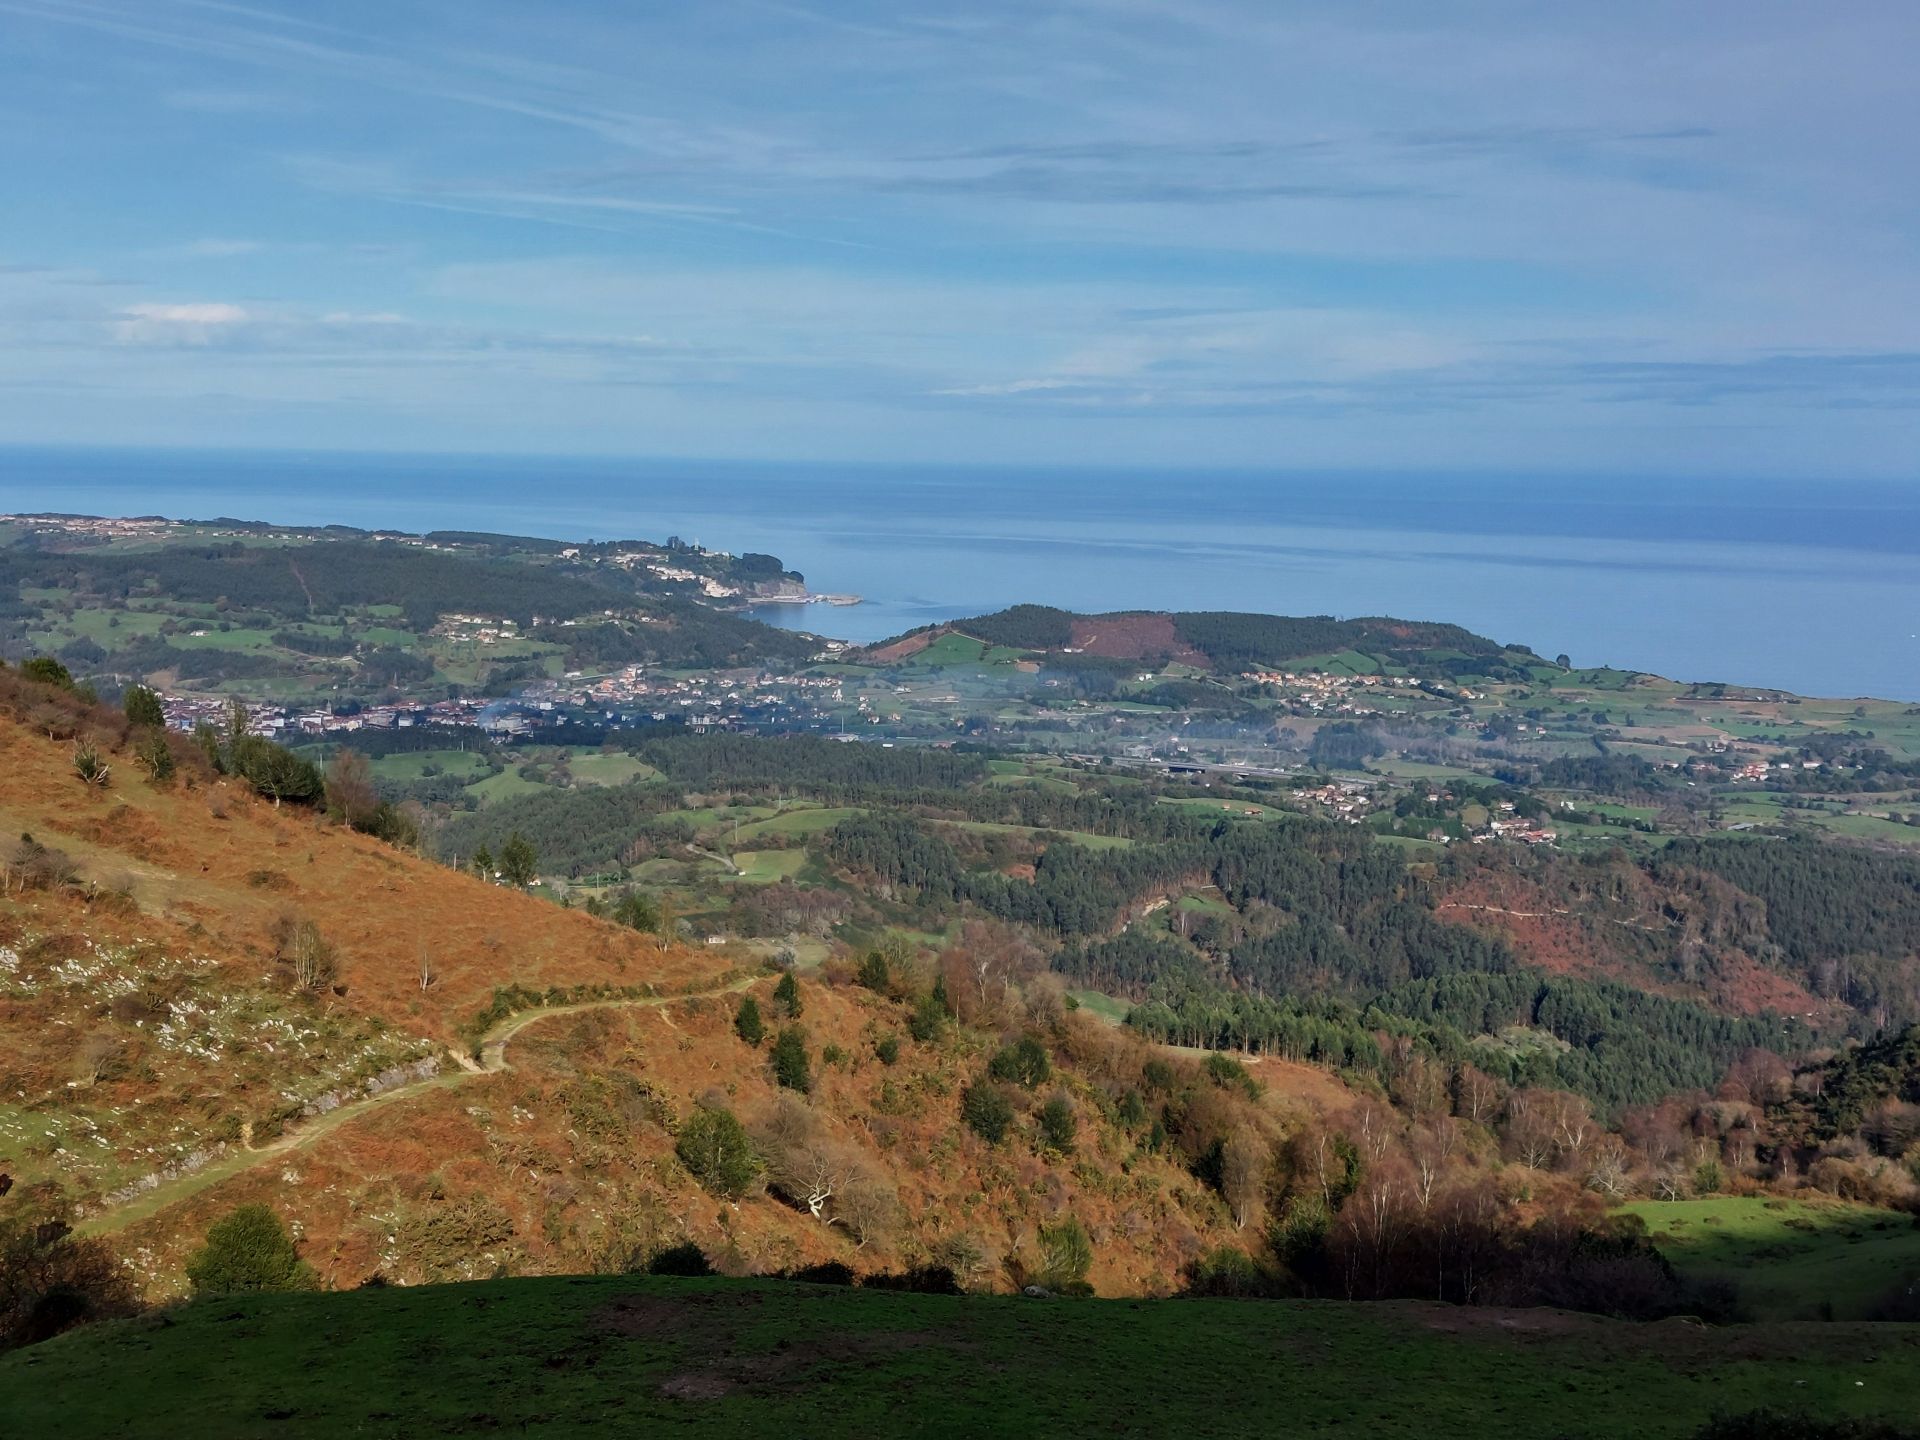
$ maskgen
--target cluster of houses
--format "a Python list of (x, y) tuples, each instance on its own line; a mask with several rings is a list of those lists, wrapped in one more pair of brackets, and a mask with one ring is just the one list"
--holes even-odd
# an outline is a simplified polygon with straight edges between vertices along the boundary
[[(249, 727), (253, 733), (270, 737), (346, 734), (368, 730), (404, 729), (419, 726), (476, 726), (492, 702), (478, 697), (466, 699), (403, 703), (366, 707), (352, 713), (336, 713), (327, 709), (248, 704)], [(215, 697), (163, 695), (162, 703), (169, 727), (189, 732), (203, 722), (222, 729), (228, 723), (230, 700)]]
[(1823, 762), (1818, 759), (1782, 760), (1774, 761), (1758, 760), (1745, 763), (1735, 770), (1732, 778), (1737, 781), (1764, 781), (1773, 773), (1790, 772), (1796, 769), (1813, 770), (1822, 768)]
[(1358, 824), (1369, 812), (1372, 801), (1365, 784), (1357, 781), (1335, 781), (1317, 787), (1296, 789), (1291, 792), (1291, 798), (1305, 805), (1317, 807), (1333, 816), (1344, 819), (1349, 823)]
[(1495, 817), (1490, 820), (1486, 830), (1473, 835), (1474, 844), (1496, 839), (1515, 840), (1530, 844), (1548, 844), (1557, 839), (1557, 832), (1530, 818), (1509, 815)]
[(1239, 679), (1265, 688), (1268, 694), (1288, 705), (1292, 713), (1309, 715), (1332, 714), (1362, 717), (1381, 714), (1380, 708), (1367, 702), (1368, 695), (1386, 690), (1418, 690), (1421, 683), (1409, 676), (1347, 675), (1329, 673), (1252, 670), (1241, 674)]
[[(577, 674), (532, 684), (520, 695), (517, 706), (545, 712), (559, 710), (576, 713), (588, 722), (614, 725), (679, 720), (699, 732), (712, 729), (805, 728), (822, 723), (831, 709), (847, 699), (843, 684), (837, 677), (750, 670), (680, 674), (650, 671), (643, 665), (630, 665), (609, 674), (587, 678)], [(862, 718), (878, 723), (864, 700), (859, 701)]]

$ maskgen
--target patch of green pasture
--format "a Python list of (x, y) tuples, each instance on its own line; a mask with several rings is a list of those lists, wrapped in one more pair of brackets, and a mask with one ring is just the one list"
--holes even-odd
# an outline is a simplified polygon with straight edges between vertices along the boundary
[(509, 768), (467, 787), (466, 793), (476, 797), (482, 805), (497, 803), (502, 800), (546, 792), (550, 788), (540, 783), (522, 778), (514, 767)]
[(656, 778), (660, 773), (653, 767), (626, 752), (607, 752), (595, 750), (575, 750), (569, 761), (569, 769), (578, 782), (599, 785), (615, 785), (637, 780)]
[(355, 638), (362, 644), (373, 647), (389, 647), (407, 649), (415, 647), (420, 643), (420, 636), (414, 631), (381, 625), (372, 625), (356, 631)]
[(749, 824), (741, 824), (737, 837), (743, 841), (774, 834), (792, 836), (807, 835), (830, 829), (843, 821), (865, 813), (862, 808), (813, 807), (792, 809)]
[(1920, 1226), (1907, 1214), (1863, 1205), (1798, 1201), (1777, 1197), (1720, 1197), (1682, 1201), (1640, 1201), (1623, 1208), (1643, 1220), (1661, 1249), (1682, 1272), (1732, 1282), (1755, 1319), (1861, 1319), (1897, 1284), (1920, 1278)]
[(732, 856), (742, 882), (753, 884), (768, 884), (779, 880), (796, 878), (807, 865), (810, 857), (807, 851), (800, 849), (785, 850), (739, 851)]
[(441, 749), (415, 752), (404, 752), (380, 756), (370, 762), (376, 778), (394, 781), (410, 781), (424, 778), (428, 766), (438, 766), (440, 773), (463, 779), (479, 777), (486, 769), (488, 762), (480, 752), (468, 750)]
[(184, 631), (168, 637), (168, 643), (177, 648), (185, 650), (215, 649), (237, 651), (256, 651), (275, 648), (271, 632), (263, 629), (237, 627), (223, 631), (216, 626), (203, 627), (199, 633)]
[(1124, 1023), (1132, 1008), (1132, 1003), (1093, 989), (1070, 989), (1066, 993), (1084, 1011), (1106, 1024), (1118, 1026)]
[(992, 822), (968, 821), (933, 821), (935, 825), (983, 833), (1030, 835), (1045, 833), (1057, 834), (1072, 842), (1094, 849), (1114, 849), (1131, 847), (1134, 842), (1126, 837), (1104, 836), (1087, 832), (1057, 830)]
[(1430, 1306), (1204, 1300), (1036, 1302), (1018, 1297), (948, 1297), (763, 1282), (579, 1276), (222, 1299), (88, 1328), (0, 1359), (0, 1405), (17, 1433), (152, 1436), (174, 1433), (183, 1414), (205, 1440), (287, 1432), (313, 1440), (374, 1434), (605, 1433), (612, 1418), (627, 1433), (743, 1437), (831, 1434), (1198, 1436), (1362, 1434), (1381, 1439), (1506, 1435), (1686, 1437), (1715, 1412), (1779, 1405), (1830, 1417), (1909, 1418), (1920, 1406), (1920, 1336), (1913, 1327), (1799, 1327), (1747, 1333), (1631, 1325), (1546, 1312), (1475, 1313)]

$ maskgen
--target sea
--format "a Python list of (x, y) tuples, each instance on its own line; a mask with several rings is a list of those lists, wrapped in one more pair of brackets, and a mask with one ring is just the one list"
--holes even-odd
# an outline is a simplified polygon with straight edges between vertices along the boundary
[(0, 510), (218, 518), (408, 530), (469, 529), (567, 539), (684, 539), (715, 549), (774, 553), (819, 591), (860, 594), (862, 604), (760, 606), (762, 619), (846, 640), (868, 642), (930, 623), (1029, 601), (1079, 610), (1210, 609), (1442, 620), (1581, 665), (1607, 664), (1692, 680), (1777, 687), (1806, 694), (1920, 701), (1920, 475), (1911, 482), (1487, 474), (986, 467), (15, 447), (0, 449)]

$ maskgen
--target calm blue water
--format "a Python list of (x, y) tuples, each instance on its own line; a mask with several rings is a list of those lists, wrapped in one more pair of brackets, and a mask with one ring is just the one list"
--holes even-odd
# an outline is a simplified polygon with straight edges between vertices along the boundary
[(1806, 693), (1920, 699), (1920, 484), (1808, 483), (1277, 473), (1269, 475), (495, 458), (0, 449), (0, 509), (237, 518), (411, 529), (469, 528), (563, 538), (682, 538), (729, 550), (767, 550), (804, 572), (815, 589), (866, 595), (859, 608), (770, 607), (765, 618), (855, 640), (871, 640), (935, 620), (1031, 600), (1084, 610), (1229, 608), (1283, 613), (1384, 614), (1449, 621), (1540, 652), (1700, 679), (1783, 686)]

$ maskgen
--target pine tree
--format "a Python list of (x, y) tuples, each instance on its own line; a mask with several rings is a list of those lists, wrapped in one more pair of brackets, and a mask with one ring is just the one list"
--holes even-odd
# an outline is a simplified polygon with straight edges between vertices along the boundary
[(888, 958), (881, 950), (870, 950), (860, 963), (856, 976), (857, 983), (870, 990), (880, 994), (887, 993), (891, 985), (891, 973)]
[(697, 1110), (681, 1127), (676, 1142), (676, 1153), (698, 1182), (712, 1193), (728, 1199), (739, 1199), (752, 1187), (762, 1168), (750, 1140), (738, 1119), (728, 1109), (717, 1108)]
[(530, 840), (516, 830), (504, 844), (499, 859), (499, 870), (506, 882), (519, 888), (526, 888), (536, 878), (538, 861), (537, 851)]
[(127, 719), (132, 725), (157, 728), (165, 727), (165, 716), (160, 697), (151, 689), (141, 685), (132, 685), (126, 691), (123, 698), (123, 709)]
[(734, 1027), (740, 1039), (749, 1045), (757, 1048), (762, 1042), (765, 1032), (760, 1008), (755, 998), (750, 995), (742, 997), (735, 1016)]
[(810, 1058), (806, 1047), (806, 1030), (796, 1025), (789, 1025), (780, 1031), (773, 1046), (772, 1059), (776, 1081), (781, 1087), (794, 1090), (802, 1094), (810, 1093), (812, 1085)]
[(797, 979), (791, 970), (782, 975), (773, 993), (773, 998), (782, 1008), (786, 1016), (791, 1019), (800, 1017), (803, 1008)]
[(1039, 1115), (1039, 1138), (1043, 1149), (1066, 1154), (1073, 1150), (1077, 1133), (1077, 1123), (1070, 1103), (1064, 1094), (1057, 1094), (1048, 1100)]

